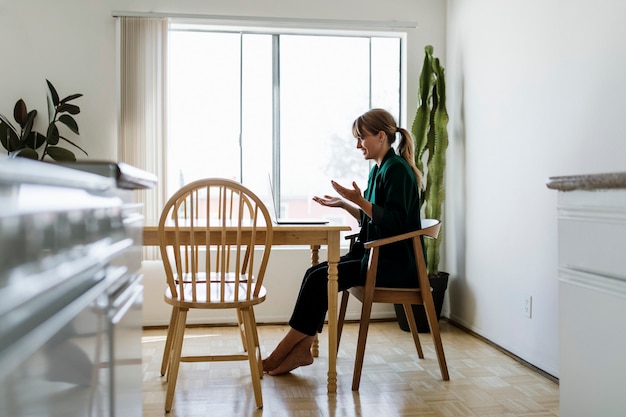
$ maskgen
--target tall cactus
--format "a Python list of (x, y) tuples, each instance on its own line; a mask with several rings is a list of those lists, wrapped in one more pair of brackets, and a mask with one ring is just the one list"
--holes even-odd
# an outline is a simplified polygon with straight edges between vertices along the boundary
[[(415, 142), (415, 162), (419, 170), (424, 173), (424, 161), (426, 157), (426, 181), (421, 200), (425, 217), (441, 220), (442, 214), (442, 208), (445, 196), (444, 180), (446, 161), (446, 151), (448, 144), (447, 126), (449, 118), (446, 108), (445, 79), (444, 69), (441, 65), (439, 58), (433, 57), (433, 47), (429, 45), (425, 47), (425, 55), (422, 70), (419, 81), (418, 100), (418, 109), (412, 127), (412, 132)], [(443, 234), (440, 234), (438, 239), (426, 239), (425, 244), (428, 272), (429, 275), (435, 275), (439, 272), (440, 252), (440, 246)]]

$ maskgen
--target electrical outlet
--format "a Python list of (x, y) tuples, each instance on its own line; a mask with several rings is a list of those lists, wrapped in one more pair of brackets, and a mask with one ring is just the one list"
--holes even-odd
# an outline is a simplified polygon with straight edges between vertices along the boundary
[(523, 308), (523, 312), (525, 317), (530, 318), (532, 317), (532, 296), (526, 296), (524, 299)]

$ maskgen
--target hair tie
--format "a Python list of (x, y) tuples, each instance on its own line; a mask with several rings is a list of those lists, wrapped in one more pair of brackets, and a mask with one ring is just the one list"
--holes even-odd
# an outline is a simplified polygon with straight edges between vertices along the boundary
[(396, 133), (400, 132), (400, 128), (398, 127), (396, 127), (396, 132), (395, 130)]

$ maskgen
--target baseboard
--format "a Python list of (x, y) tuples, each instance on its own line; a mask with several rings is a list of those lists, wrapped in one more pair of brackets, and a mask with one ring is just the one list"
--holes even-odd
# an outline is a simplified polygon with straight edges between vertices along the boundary
[(528, 362), (504, 348), (459, 323), (442, 315), (441, 320), (446, 322), (469, 334), (494, 348), (508, 356), (524, 366), (532, 370), (538, 374), (559, 385), (559, 378), (554, 376)]

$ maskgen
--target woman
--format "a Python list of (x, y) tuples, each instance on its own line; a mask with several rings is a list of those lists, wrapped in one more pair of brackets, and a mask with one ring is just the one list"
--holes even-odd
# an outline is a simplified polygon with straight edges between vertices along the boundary
[[(322, 196), (312, 198), (319, 204), (330, 207), (339, 207), (347, 211), (360, 222), (361, 228), (358, 239), (350, 252), (340, 258), (338, 266), (338, 282), (340, 291), (356, 285), (364, 285), (368, 254), (360, 243), (420, 229), (419, 188), (421, 184), (421, 174), (414, 164), (413, 138), (406, 129), (398, 127), (392, 115), (383, 109), (372, 109), (353, 121), (352, 132), (357, 141), (356, 146), (363, 153), (365, 160), (373, 160), (376, 164), (370, 172), (367, 187), (363, 194), (354, 181), (350, 189), (331, 180), (332, 187), (341, 197)], [(327, 280), (327, 261), (310, 268), (306, 271), (290, 322), (290, 330), (269, 357), (263, 360), (263, 370), (271, 375), (284, 374), (298, 367), (309, 365), (313, 362), (311, 348), (316, 332), (321, 332), (328, 305)], [(414, 279), (404, 271), (414, 271), (415, 260), (410, 240), (381, 248), (376, 285), (392, 287), (407, 287), (415, 285)], [(392, 146), (396, 138), (396, 133), (400, 133), (399, 156)]]

